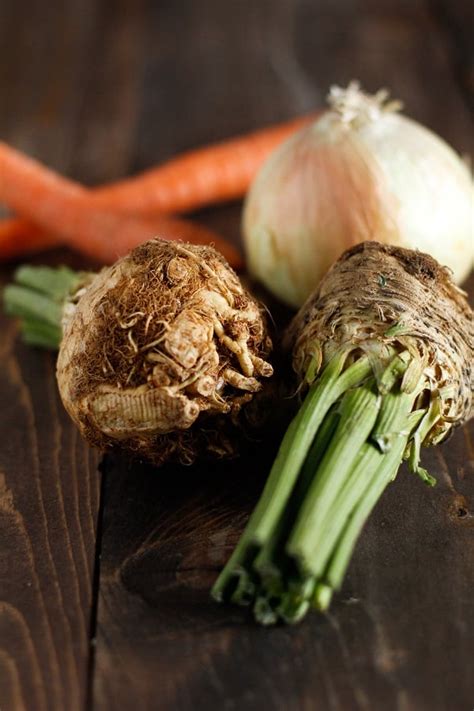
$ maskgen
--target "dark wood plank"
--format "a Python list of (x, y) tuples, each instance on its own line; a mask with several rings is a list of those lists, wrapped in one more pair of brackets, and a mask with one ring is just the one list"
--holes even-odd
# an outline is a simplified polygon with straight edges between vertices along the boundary
[(458, 83), (472, 112), (474, 112), (474, 45), (472, 39), (474, 32), (474, 7), (472, 3), (459, 0), (452, 2), (448, 0), (430, 0), (432, 12), (438, 23), (441, 31), (445, 33), (449, 44), (452, 58), (453, 76)]
[[(5, 711), (82, 709), (85, 701), (89, 652), (89, 632), (97, 516), (99, 497), (98, 457), (78, 437), (58, 398), (54, 375), (54, 357), (18, 345), (15, 325), (1, 314), (0, 395), (0, 428), (2, 444), (0, 454), (0, 704)], [(28, 14), (20, 4), (2, 4), (1, 39), (2, 51), (0, 137), (65, 171), (69, 168), (77, 109), (80, 103), (90, 21), (93, 17), (92, 4), (71, 1), (46, 13), (43, 2), (28, 2)], [(8, 270), (2, 270), (1, 283), (8, 279)]]
[[(272, 461), (268, 448), (256, 458), (229, 464), (157, 471), (112, 460), (107, 462), (93, 697), (95, 709), (212, 709), (300, 709), (434, 711), (471, 707), (474, 687), (467, 661), (472, 655), (474, 561), (472, 544), (474, 488), (473, 425), (457, 433), (443, 448), (427, 453), (423, 459), (440, 483), (430, 491), (404, 470), (384, 497), (364, 533), (343, 590), (327, 617), (313, 615), (297, 628), (258, 629), (240, 610), (216, 605), (209, 600), (209, 587), (233, 548)], [(405, 101), (410, 113), (445, 136), (460, 152), (469, 148), (470, 116), (453, 80), (451, 54), (444, 35), (426, 3), (366, 0), (235, 3), (187, 1), (176, 8), (171, 4), (149, 4), (147, 19), (144, 96), (131, 168), (142, 168), (181, 149), (287, 116), (321, 103), (329, 84), (357, 77), (370, 89), (388, 86)], [(239, 208), (224, 208), (203, 214), (202, 218), (237, 239)]]
[[(90, 659), (90, 634), (100, 478), (97, 470), (99, 458), (80, 438), (61, 405), (56, 389), (54, 357), (18, 345), (14, 323), (0, 315), (0, 373), (0, 590), (0, 706), (3, 711), (75, 711), (85, 707)], [(96, 2), (69, 0), (65, 4), (29, 2), (27, 9), (19, 3), (2, 3), (0, 29), (1, 54), (0, 87), (3, 102), (0, 114), (0, 137), (65, 172), (72, 172), (82, 147), (80, 112), (94, 64), (89, 50), (96, 40), (95, 27), (101, 23)], [(94, 125), (96, 114), (94, 104), (88, 107), (88, 117)], [(8, 279), (9, 271), (3, 268), (0, 278), (1, 285)], [(71, 260), (71, 255), (64, 253), (55, 257), (56, 261)], [(120, 146), (113, 146), (114, 160), (120, 160)]]
[(54, 376), (54, 356), (31, 351), (17, 344), (15, 328), (2, 315), (0, 325), (2, 331), (0, 389), (1, 396), (0, 427), (2, 442), (0, 453), (0, 672), (1, 705), (5, 710), (39, 709), (81, 709), (85, 696), (87, 666), (89, 653), (89, 628), (99, 481), (96, 455), (81, 441), (63, 409), (58, 396)]
[(77, 116), (83, 98), (87, 71), (91, 70), (88, 63), (89, 39), (95, 16), (94, 5), (91, 1), (69, 0), (45, 13), (45, 5), (38, 0), (32, 0), (28, 5), (27, 14), (19, 4), (9, 3), (2, 4), (2, 66), (1, 81), (3, 104), (0, 114), (0, 133), (3, 140), (7, 140), (15, 146), (65, 172), (69, 169)]
[(82, 101), (76, 116), (78, 124), (75, 140), (75, 151), (70, 165), (73, 177), (89, 185), (108, 181), (126, 174), (130, 169), (131, 157), (137, 125), (143, 81), (145, 46), (143, 40), (146, 16), (144, 12), (142, 0), (131, 3), (126, 0), (115, 0), (111, 3), (104, 0), (97, 4), (97, 18), (92, 39), (89, 39), (90, 51), (86, 85)]

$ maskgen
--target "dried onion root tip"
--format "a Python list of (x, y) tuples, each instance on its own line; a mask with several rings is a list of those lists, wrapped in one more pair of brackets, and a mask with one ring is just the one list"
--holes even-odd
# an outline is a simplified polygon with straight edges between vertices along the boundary
[[(173, 459), (189, 464), (204, 450), (222, 457), (236, 453), (230, 425), (239, 425), (241, 412), (262, 386), (262, 379), (272, 376), (273, 370), (267, 359), (272, 347), (268, 333), (263, 309), (243, 288), (237, 276), (219, 253), (212, 248), (156, 239), (139, 246), (115, 264), (96, 275), (83, 275), (80, 279), (71, 272), (69, 287), (54, 304), (49, 293), (50, 312), (46, 311), (51, 325), (62, 335), (57, 364), (57, 380), (64, 405), (86, 439), (102, 449), (117, 447), (157, 464)], [(25, 319), (24, 328), (31, 334), (33, 294), (18, 295), (18, 284), (8, 288), (5, 297), (7, 308)], [(49, 342), (40, 344), (55, 347), (53, 336)], [(20, 307), (29, 299), (30, 310)], [(35, 268), (27, 268), (33, 276)]]
[(474, 317), (463, 292), (454, 285), (448, 271), (426, 254), (368, 241), (344, 253), (294, 319), (286, 335), (286, 346), (292, 351), (294, 368), (302, 390), (307, 390), (301, 408), (289, 426), (261, 498), (234, 553), (213, 587), (214, 598), (252, 606), (256, 619), (263, 624), (300, 621), (310, 607), (327, 610), (334, 590), (339, 589), (360, 531), (386, 486), (394, 479), (403, 458), (408, 459), (410, 469), (431, 485), (435, 482), (420, 465), (420, 447), (437, 443), (473, 415), (474, 360)]

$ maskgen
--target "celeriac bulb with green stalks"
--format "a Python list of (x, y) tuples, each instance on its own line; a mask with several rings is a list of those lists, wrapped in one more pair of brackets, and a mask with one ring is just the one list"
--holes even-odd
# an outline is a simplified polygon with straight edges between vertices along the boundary
[(404, 457), (412, 471), (429, 485), (435, 481), (420, 464), (421, 447), (441, 443), (452, 430), (474, 416), (474, 315), (462, 291), (452, 282), (449, 272), (427, 254), (370, 241), (347, 250), (333, 266), (314, 293), (296, 315), (286, 333), (285, 344), (291, 354), (302, 404), (287, 430), (260, 499), (233, 554), (213, 587), (214, 598), (252, 607), (256, 619), (263, 624), (299, 622), (311, 607), (326, 611), (333, 594), (340, 587), (359, 533), (382, 493), (395, 476)]
[(257, 175), (246, 199), (243, 218), (243, 231), (249, 270), (274, 294), (289, 305), (299, 307), (319, 283), (329, 268), (346, 249), (362, 241), (371, 240), (426, 252), (452, 271), (456, 282), (461, 283), (471, 270), (474, 256), (474, 195), (472, 179), (466, 164), (443, 140), (422, 125), (399, 113), (400, 102), (388, 101), (386, 90), (370, 96), (362, 92), (354, 81), (345, 89), (332, 87), (328, 99), (330, 109), (313, 123), (290, 138), (269, 157)]

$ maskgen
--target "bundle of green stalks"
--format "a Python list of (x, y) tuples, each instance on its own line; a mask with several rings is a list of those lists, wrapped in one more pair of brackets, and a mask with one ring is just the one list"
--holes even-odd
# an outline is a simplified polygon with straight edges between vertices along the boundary
[(368, 241), (349, 250), (341, 257), (291, 323), (285, 339), (299, 383), (299, 394), (305, 394), (301, 407), (286, 432), (264, 491), (234, 552), (211, 591), (216, 600), (251, 606), (258, 622), (268, 625), (281, 621), (292, 623), (300, 621), (309, 609), (328, 610), (334, 591), (339, 590), (360, 531), (384, 490), (396, 476), (402, 460), (429, 486), (435, 481), (420, 465), (420, 447), (441, 443), (455, 427), (473, 415), (474, 316), (462, 292), (453, 284), (449, 272), (426, 254)]

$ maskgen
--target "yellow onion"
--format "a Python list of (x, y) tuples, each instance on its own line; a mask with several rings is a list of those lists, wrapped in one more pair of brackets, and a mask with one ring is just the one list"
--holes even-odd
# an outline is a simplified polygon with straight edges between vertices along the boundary
[(273, 153), (258, 173), (246, 199), (243, 218), (243, 229), (249, 269), (275, 295), (292, 306), (300, 306), (315, 288), (328, 269), (348, 247), (363, 241), (372, 240), (427, 252), (452, 271), (454, 280), (460, 284), (472, 267), (474, 248), (474, 195), (471, 177), (466, 164), (442, 139), (416, 122), (398, 113), (399, 102), (387, 101), (387, 92), (383, 90), (372, 96), (362, 93), (354, 81), (345, 89), (333, 86), (328, 98), (330, 109), (311, 125), (294, 135)]

